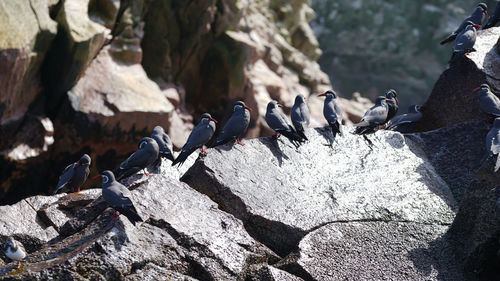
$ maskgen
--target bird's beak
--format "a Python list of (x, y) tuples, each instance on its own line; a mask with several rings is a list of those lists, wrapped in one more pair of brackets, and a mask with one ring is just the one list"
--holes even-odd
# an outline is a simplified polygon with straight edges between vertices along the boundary
[(213, 118), (211, 118), (208, 120), (215, 122), (217, 125), (218, 121)]
[(74, 168), (78, 168), (81, 164), (78, 162), (75, 166)]
[(280, 104), (277, 104), (278, 107), (284, 107)]
[(487, 20), (489, 16), (486, 10), (483, 10), (484, 16), (485, 14), (485, 16)]
[(480, 90), (482, 88), (478, 87), (472, 90), (473, 94), (474, 93)]
[(244, 108), (250, 111), (251, 113), (252, 111), (253, 110), (249, 107), (248, 106), (244, 106)]
[(324, 93), (320, 94), (319, 93), (318, 97), (326, 96), (326, 94)]
[(394, 98), (396, 102), (396, 103), (399, 107), (399, 102), (397, 98)]
[(472, 25), (476, 28), (478, 28), (478, 29), (482, 27), (481, 25), (476, 24)]
[(102, 178), (103, 178), (103, 176), (99, 174), (95, 176), (94, 175), (93, 179)]

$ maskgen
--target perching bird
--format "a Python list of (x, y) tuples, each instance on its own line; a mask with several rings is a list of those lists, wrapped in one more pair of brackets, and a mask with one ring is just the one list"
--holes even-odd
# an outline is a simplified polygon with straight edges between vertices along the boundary
[(497, 4), (494, 12), (490, 17), (488, 21), (484, 26), (483, 29), (487, 29), (496, 26), (500, 21), (500, 2), (497, 2)]
[(459, 60), (465, 55), (471, 52), (475, 52), (474, 46), (475, 44), (477, 35), (476, 34), (477, 28), (482, 26), (477, 25), (470, 21), (468, 21), (465, 28), (457, 37), (454, 44), (453, 53), (449, 63), (452, 64)]
[(308, 140), (305, 134), (305, 129), (309, 127), (310, 121), (310, 115), (308, 107), (306, 103), (305, 98), (302, 94), (298, 94), (295, 99), (295, 102), (292, 108), (291, 115), (291, 120), (293, 124), (298, 135), (302, 137), (303, 139)]
[(130, 198), (132, 193), (122, 184), (115, 180), (114, 174), (111, 171), (107, 170), (93, 178), (101, 177), (102, 179), (101, 188), (102, 186), (102, 195), (105, 201), (109, 203), (110, 205), (116, 212), (112, 217), (113, 218), (121, 214), (125, 215), (131, 223), (135, 225), (136, 222), (143, 222), (142, 218), (138, 215), (133, 203)]
[(79, 192), (81, 187), (86, 180), (90, 172), (89, 167), (91, 163), (91, 159), (89, 155), (84, 154), (78, 161), (67, 166), (64, 170), (59, 178), (58, 184), (56, 189), (53, 194), (56, 194), (60, 190), (64, 188), (73, 192)]
[(397, 113), (399, 108), (399, 102), (397, 98), (397, 92), (393, 89), (389, 89), (385, 94), (386, 101), (389, 109), (387, 117), (385, 123), (389, 122)]
[(456, 39), (459, 34), (465, 29), (468, 24), (469, 21), (477, 25), (481, 25), (483, 21), (483, 19), (488, 17), (487, 10), (487, 5), (484, 3), (479, 3), (476, 7), (472, 15), (465, 19), (455, 31), (446, 38), (440, 42), (441, 46)]
[(172, 143), (169, 137), (161, 126), (156, 126), (153, 130), (151, 137), (153, 139), (157, 142), (159, 149), (159, 156), (164, 157), (172, 161), (174, 161), (174, 156), (172, 152)]
[(481, 84), (480, 87), (473, 89), (474, 94), (476, 91), (478, 94), (478, 98), (480, 109), (484, 112), (490, 117), (495, 118), (500, 117), (500, 99), (490, 91), (490, 88), (488, 84)]
[(378, 97), (375, 102), (375, 105), (368, 109), (359, 123), (355, 124), (356, 128), (354, 133), (363, 135), (373, 133), (375, 132), (377, 127), (384, 124), (388, 114), (389, 110), (385, 97)]
[[(115, 170), (117, 180), (130, 176), (136, 173), (154, 163), (157, 159), (159, 155), (159, 147), (157, 143), (154, 139), (148, 137), (144, 137), (139, 144), (139, 150), (138, 150), (128, 157), (125, 161), (121, 163), (119, 168)], [(146, 171), (145, 175), (149, 175)]]
[(250, 113), (252, 109), (245, 105), (244, 101), (236, 101), (233, 107), (233, 114), (226, 123), (213, 146), (217, 146), (225, 144), (232, 141), (236, 141), (239, 145), (244, 145), (241, 141), (242, 136), (246, 131), (250, 123)]
[(416, 105), (411, 105), (408, 109), (408, 113), (396, 116), (390, 120), (388, 124), (386, 129), (396, 131), (403, 133), (407, 133), (411, 132), (416, 122), (417, 122), (422, 118), (422, 114), (420, 111), (420, 106)]
[(329, 90), (324, 93), (318, 96), (325, 96), (326, 98), (324, 102), (323, 114), (329, 125), (331, 129), (334, 140), (337, 134), (343, 135), (342, 124), (342, 114), (343, 116), (342, 110), (340, 106), (339, 101), (335, 92)]
[(212, 137), (216, 129), (216, 125), (217, 121), (211, 117), (211, 115), (207, 113), (201, 114), (201, 119), (197, 126), (193, 130), (189, 136), (187, 141), (183, 147), (182, 146), (181, 152), (173, 162), (172, 166), (179, 164), (180, 167), (188, 157), (192, 153), (200, 147), (202, 153), (208, 153), (202, 148)]
[(13, 237), (9, 236), (3, 246), (3, 249), (6, 256), (12, 260), (17, 261), (18, 263), (18, 269), (21, 265), (21, 261), (27, 256), (26, 251), (21, 243), (13, 238)]
[(296, 147), (300, 146), (300, 143), (302, 143), (306, 140), (299, 136), (292, 126), (288, 121), (286, 115), (279, 110), (280, 105), (275, 100), (268, 102), (265, 118), (266, 122), (270, 128), (276, 132), (276, 136), (278, 137), (281, 135), (283, 135)]
[[(490, 157), (497, 155), (500, 153), (500, 117), (499, 117), (494, 120), (493, 126), (488, 133), (486, 137), (486, 148), (488, 152)], [(500, 157), (497, 156), (496, 163), (494, 170), (494, 173), (498, 171), (500, 167)]]

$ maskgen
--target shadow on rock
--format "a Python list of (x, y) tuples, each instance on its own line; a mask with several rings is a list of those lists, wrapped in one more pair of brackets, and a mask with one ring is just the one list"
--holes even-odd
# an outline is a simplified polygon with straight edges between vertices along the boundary
[(283, 159), (288, 160), (290, 159), (280, 148), (278, 143), (278, 139), (275, 137), (270, 137), (266, 138), (259, 138), (258, 140), (270, 150), (273, 155), (278, 161), (279, 166), (281, 167), (283, 163)]

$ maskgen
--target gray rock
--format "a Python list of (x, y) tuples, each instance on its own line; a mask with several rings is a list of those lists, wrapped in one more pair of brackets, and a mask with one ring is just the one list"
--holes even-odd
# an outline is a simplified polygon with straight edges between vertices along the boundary
[(375, 144), (371, 149), (361, 137), (346, 133), (346, 137), (338, 138), (332, 147), (325, 147), (329, 133), (323, 128), (310, 133), (309, 142), (296, 150), (281, 139), (277, 141), (272, 138), (263, 138), (249, 141), (245, 147), (238, 147), (227, 151), (216, 149), (211, 150), (206, 158), (198, 160), (181, 179), (197, 190), (207, 195), (219, 204), (220, 208), (243, 220), (249, 233), (281, 255), (289, 254), (307, 233), (325, 224), (336, 222), (381, 220), (443, 225), (449, 225), (453, 220), (457, 206), (447, 184), (440, 178), (423, 153), (413, 142), (394, 132), (377, 132), (370, 140)]

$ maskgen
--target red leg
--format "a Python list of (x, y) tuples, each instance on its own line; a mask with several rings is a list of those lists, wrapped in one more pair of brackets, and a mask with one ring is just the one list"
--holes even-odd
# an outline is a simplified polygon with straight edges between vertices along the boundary
[(236, 143), (240, 144), (240, 145), (244, 146), (245, 144), (240, 141), (242, 140), (236, 139)]
[(275, 136), (277, 138), (278, 138), (282, 135), (280, 133), (276, 133)]
[(150, 174), (145, 170), (147, 169), (143, 169), (144, 174), (148, 176), (150, 176)]
[(201, 148), (200, 151), (206, 154), (208, 154), (208, 152), (203, 148)]
[(110, 218), (112, 219), (119, 216), (120, 214), (119, 210), (118, 212), (117, 210)]

